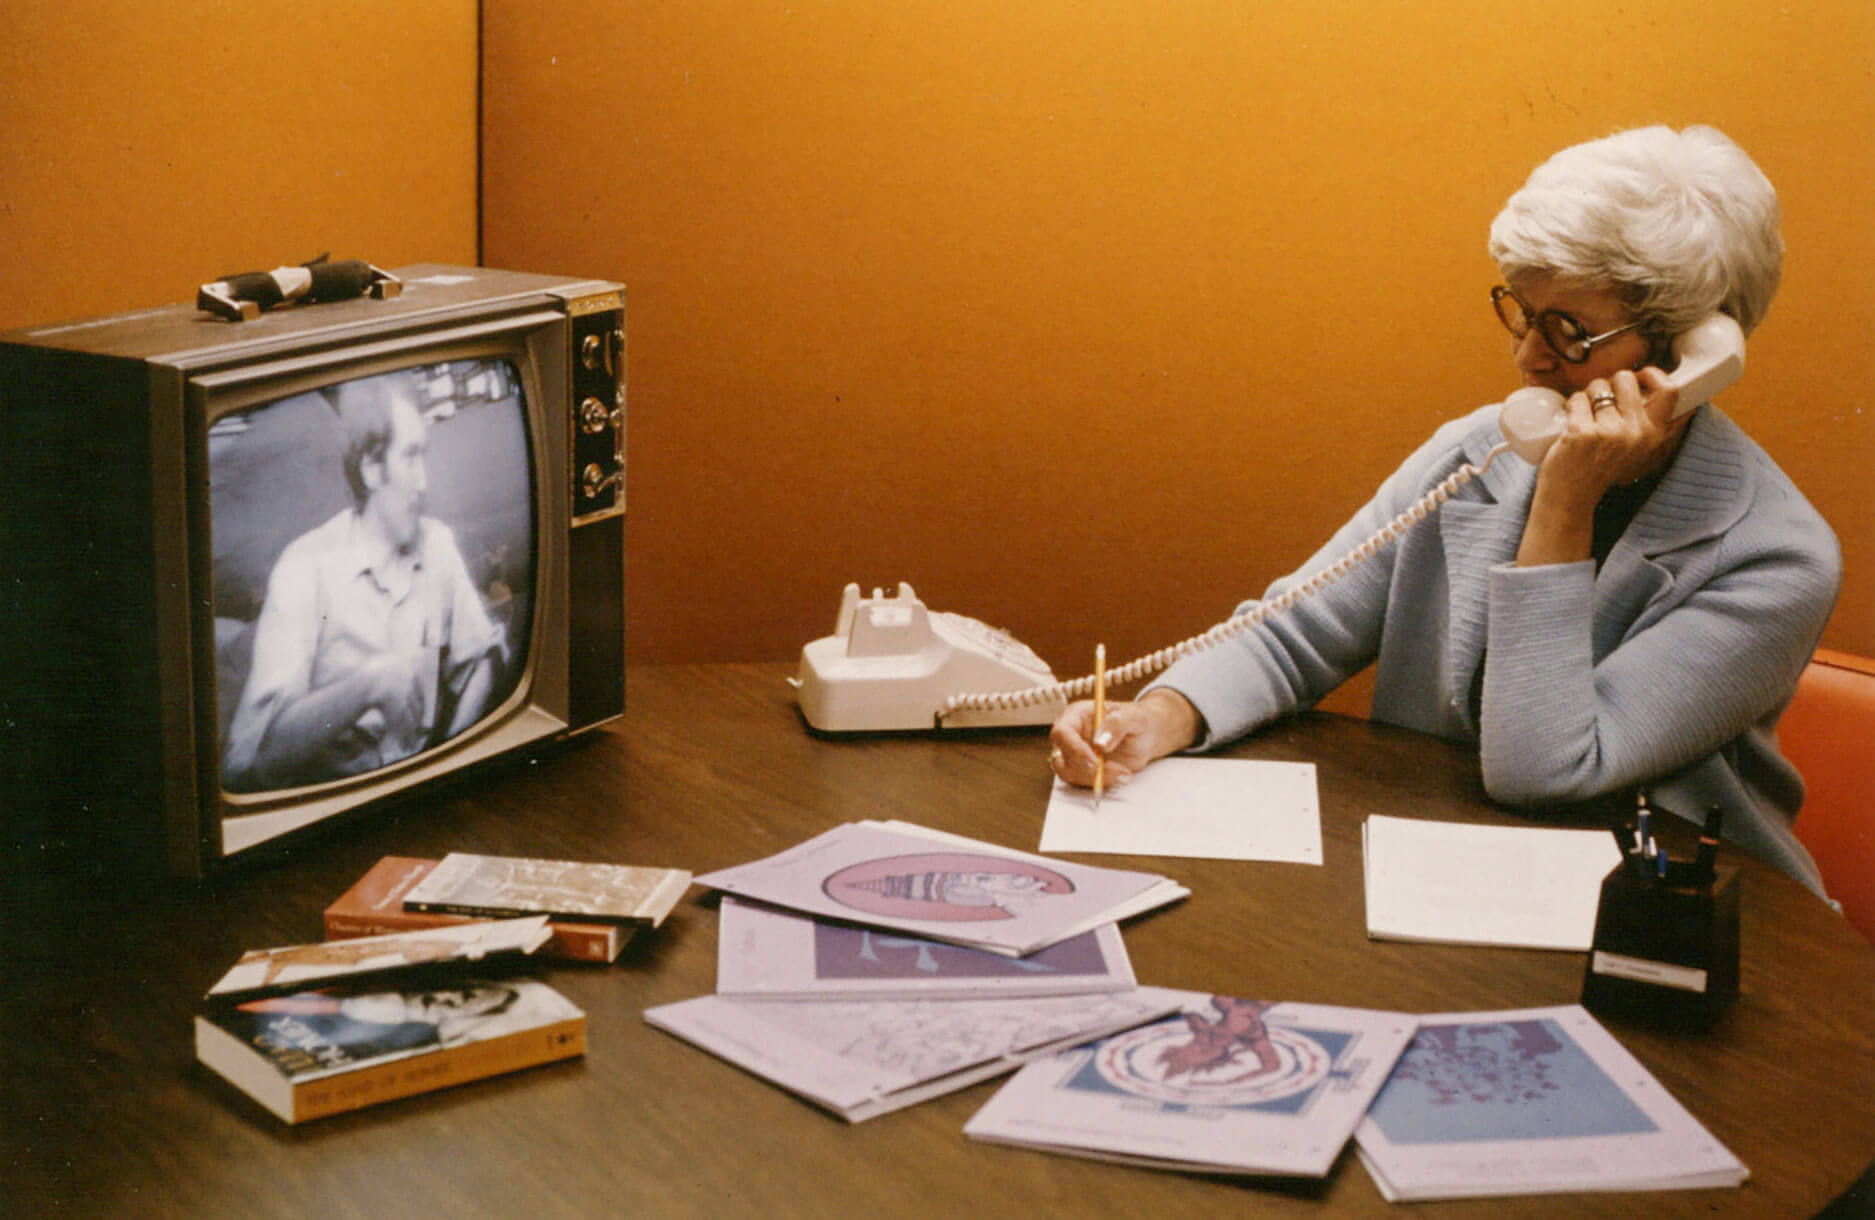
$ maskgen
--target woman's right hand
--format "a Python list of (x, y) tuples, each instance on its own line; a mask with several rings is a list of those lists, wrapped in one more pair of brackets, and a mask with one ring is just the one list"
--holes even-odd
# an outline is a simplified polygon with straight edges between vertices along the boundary
[(1203, 722), (1197, 711), (1181, 694), (1162, 687), (1133, 702), (1108, 702), (1099, 735), (1095, 735), (1093, 701), (1083, 700), (1070, 704), (1050, 727), (1051, 765), (1064, 782), (1079, 787), (1091, 787), (1103, 756), (1105, 760), (1104, 786), (1115, 788), (1157, 758), (1188, 748), (1199, 740)]

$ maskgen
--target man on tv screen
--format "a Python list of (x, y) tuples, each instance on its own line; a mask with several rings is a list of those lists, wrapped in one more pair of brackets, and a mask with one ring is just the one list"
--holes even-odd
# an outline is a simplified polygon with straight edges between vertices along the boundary
[(343, 466), (352, 504), (288, 544), (273, 567), (253, 638), (251, 666), (227, 735), (223, 783), (231, 791), (258, 791), (320, 782), (375, 770), (456, 735), (481, 717), (506, 651), (505, 633), (488, 612), (446, 524), (424, 514), (427, 486), (427, 426), (414, 383), (401, 374), (385, 374), (344, 383), (329, 391), (343, 439)]

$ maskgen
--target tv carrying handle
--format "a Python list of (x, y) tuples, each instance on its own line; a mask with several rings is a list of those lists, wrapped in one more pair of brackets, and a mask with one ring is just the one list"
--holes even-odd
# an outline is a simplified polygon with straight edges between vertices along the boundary
[(264, 311), (293, 301), (326, 302), (368, 296), (381, 300), (400, 296), (403, 283), (394, 275), (361, 260), (329, 261), (329, 251), (301, 265), (224, 276), (197, 289), (196, 308), (233, 322), (251, 321)]
[[(1094, 675), (1059, 683), (1035, 654), (1008, 635), (959, 615), (933, 615), (902, 582), (896, 598), (860, 599), (857, 585), (847, 585), (835, 633), (805, 647), (799, 676), (792, 681), (809, 724), (824, 732), (1049, 724), (1070, 701), (1092, 695)], [(1506, 437), (1477, 465), (1466, 463), (1348, 553), (1279, 595), (1181, 642), (1105, 672), (1108, 685), (1124, 685), (1156, 673), (1177, 660), (1244, 633), (1320, 591), (1392, 543), (1509, 451), (1536, 465), (1567, 426), (1565, 398), (1553, 390), (1530, 387), (1511, 394), (1502, 405), (1500, 428)], [(1744, 335), (1734, 319), (1715, 313), (1675, 341), (1676, 368), (1667, 381), (1680, 390), (1675, 419), (1702, 404), (1743, 375)]]

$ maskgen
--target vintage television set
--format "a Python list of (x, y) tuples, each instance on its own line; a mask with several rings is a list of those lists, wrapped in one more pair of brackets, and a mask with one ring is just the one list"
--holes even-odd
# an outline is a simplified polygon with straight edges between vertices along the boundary
[(183, 304), (0, 335), (1, 586), (0, 797), (12, 847), (199, 876), (300, 843), (336, 819), (429, 789), (470, 768), (542, 749), (621, 715), (624, 702), (624, 292), (616, 283), (480, 268), (425, 265), (391, 269), (396, 296), (284, 305), (237, 322)]

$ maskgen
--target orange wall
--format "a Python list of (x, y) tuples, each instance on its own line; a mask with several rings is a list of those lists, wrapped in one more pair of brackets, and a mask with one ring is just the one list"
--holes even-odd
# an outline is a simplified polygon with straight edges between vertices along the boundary
[(1640, 122), (1713, 122), (1739, 138), (1781, 187), (1789, 252), (1784, 292), (1751, 346), (1751, 374), (1724, 401), (1811, 495), (1843, 536), (1851, 576), (1826, 640), (1875, 654), (1875, 457), (1867, 412), (1875, 169), (1864, 154), (1875, 119), (1875, 5), (1676, 0), (1637, 6), (1191, 0), (950, 0), (922, 5), (763, 0), (562, 3), (549, 24), (527, 2), (485, 2), (483, 253), (487, 263), (619, 278), (630, 296), (630, 641), (634, 660), (785, 658), (831, 627), (841, 585), (911, 582), (932, 606), (968, 611), (1014, 630), (1063, 673), (1086, 671), (1096, 640), (1125, 658), (1202, 628), (1309, 552), (1435, 424), (1514, 385), (1506, 339), (1488, 310), (1487, 223), (1531, 167), (1555, 148)]
[[(1868, 413), (1871, 235), (1874, 8), (1858, 0), (1772, 6), (1733, 0), (1536, 11), (1489, 0), (1406, 6), (1372, 0), (878, 4), (816, 0), (566, 0), (548, 21), (517, 0), (236, 5), (224, 1), (8, 0), (0, 49), (0, 328), (187, 299), (206, 277), (332, 253), (380, 262), (476, 261), (478, 151), (487, 263), (620, 278), (631, 294), (631, 656), (637, 660), (786, 657), (830, 627), (841, 584), (913, 582), (930, 602), (1012, 627), (1063, 672), (1083, 669), (1095, 639), (1126, 656), (1198, 629), (1309, 551), (1438, 420), (1504, 390), (1509, 360), (1485, 305), (1484, 226), (1530, 165), (1557, 146), (1640, 121), (1715, 121), (1753, 150), (1783, 190), (1790, 253), (1785, 288), (1727, 405), (1802, 483), (1843, 536), (1851, 576), (1825, 642), (1875, 655), (1875, 493)], [(477, 148), (477, 8), (485, 17), (484, 139)]]
[(477, 5), (474, 0), (433, 0), (416, 6), (371, 0), (321, 0), (317, 3), (230, 3), (226, 0), (4, 0), (0, 22), (0, 254), (6, 270), (0, 329), (193, 299), (196, 286), (222, 274), (301, 262), (325, 251), (386, 266), (425, 260), (474, 263), (477, 249)]

